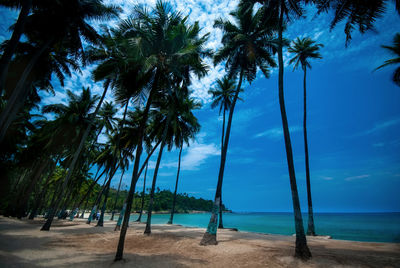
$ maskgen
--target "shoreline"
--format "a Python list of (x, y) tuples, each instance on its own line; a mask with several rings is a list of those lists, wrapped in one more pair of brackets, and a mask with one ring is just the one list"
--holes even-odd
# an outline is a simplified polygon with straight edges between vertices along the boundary
[[(339, 221), (335, 217), (333, 222), (328, 222), (333, 218), (321, 218), (318, 222), (319, 226), (317, 235), (320, 237), (331, 237), (331, 239), (348, 241), (369, 242), (394, 243), (400, 243), (400, 234), (398, 228), (393, 228), (393, 223), (399, 222), (398, 212), (396, 218), (389, 218), (396, 221), (388, 225), (389, 221), (385, 220), (386, 225), (375, 226), (374, 224), (365, 226), (360, 226), (352, 224), (341, 224), (349, 219), (346, 218)], [(274, 218), (264, 218), (265, 224), (258, 218), (254, 220), (253, 214), (249, 215), (251, 217), (246, 219), (235, 213), (226, 213), (226, 217), (225, 227), (245, 232), (264, 234), (272, 234), (292, 236), (295, 232), (292, 226), (292, 219), (281, 218), (276, 222)], [(209, 214), (186, 214), (177, 214), (174, 222), (189, 227), (206, 228), (209, 221)], [(162, 224), (167, 223), (170, 215), (160, 214), (155, 214), (153, 220), (153, 224)], [(137, 214), (132, 214), (131, 220), (136, 220)], [(144, 215), (142, 222), (146, 222), (146, 215)], [(369, 218), (362, 218), (362, 220), (369, 220)], [(335, 223), (339, 225), (334, 228)], [(360, 220), (352, 218), (355, 221)], [(344, 227), (348, 229), (343, 230)], [(358, 228), (362, 229), (360, 232)]]
[(152, 234), (148, 236), (143, 235), (144, 224), (131, 222), (127, 234), (124, 253), (124, 262), (113, 263), (113, 259), (119, 237), (119, 232), (113, 232), (115, 222), (105, 221), (104, 227), (97, 227), (85, 224), (85, 220), (77, 219), (72, 222), (65, 220), (55, 220), (49, 232), (39, 231), (43, 219), (31, 220), (0, 217), (0, 267), (71, 267), (121, 267), (185, 267), (316, 267), (400, 267), (400, 244), (376, 242), (361, 242), (310, 237), (307, 242), (314, 257), (306, 263), (293, 258), (295, 237), (291, 236), (226, 230), (218, 230), (218, 245), (205, 247), (198, 245), (206, 228), (195, 228), (176, 225), (160, 224), (152, 224)]

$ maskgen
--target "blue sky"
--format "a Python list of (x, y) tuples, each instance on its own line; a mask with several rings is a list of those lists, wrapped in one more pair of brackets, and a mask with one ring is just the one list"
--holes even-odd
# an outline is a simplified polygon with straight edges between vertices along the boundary
[[(390, 81), (394, 66), (372, 72), (375, 68), (392, 56), (379, 46), (390, 43), (400, 25), (400, 18), (390, 3), (384, 16), (376, 21), (376, 31), (361, 35), (355, 31), (349, 47), (345, 48), (345, 37), (342, 23), (329, 32), (330, 14), (315, 17), (315, 8), (307, 7), (307, 18), (299, 20), (289, 25), (286, 37), (291, 40), (299, 36), (308, 36), (325, 45), (321, 52), (323, 59), (312, 61), (312, 70), (308, 71), (308, 132), (311, 176), (314, 210), (318, 212), (345, 212), (400, 211), (400, 136), (400, 88)], [(237, 104), (234, 116), (223, 187), (223, 200), (227, 207), (235, 211), (292, 211), (292, 204), (278, 101), (277, 69), (274, 69), (270, 79), (265, 79), (260, 73), (250, 86), (247, 82), (241, 97), (244, 101)], [(222, 65), (210, 70), (209, 76), (192, 84), (193, 96), (203, 103), (203, 108), (195, 112), (202, 126), (201, 131), (191, 145), (183, 151), (182, 168), (179, 187), (179, 192), (210, 199), (214, 197), (220, 157), (220, 138), (222, 121), (217, 111), (210, 108), (210, 96), (206, 93), (224, 73)], [(291, 133), (297, 179), (302, 209), (307, 210), (302, 125), (303, 108), (302, 83), (303, 73), (299, 70), (293, 72), (292, 66), (286, 66), (284, 81), (287, 112)], [(229, 12), (237, 5), (235, 1), (196, 2), (175, 0), (170, 3), (185, 14), (190, 14), (191, 20), (199, 20), (204, 32), (212, 32), (208, 46), (217, 50), (220, 46), (221, 31), (212, 29), (212, 22), (218, 17), (229, 18)], [(159, 187), (173, 190), (176, 174), (178, 150), (164, 153), (157, 183)], [(78, 91), (84, 86), (91, 86), (98, 95), (101, 91), (101, 84), (93, 84), (90, 78), (90, 67), (79, 74), (74, 74), (66, 83), (66, 88)], [(15, 13), (0, 9), (0, 41), (9, 37), (7, 29), (15, 17)], [(56, 96), (43, 94), (43, 104), (66, 102), (65, 90), (58, 86)], [(124, 14), (128, 14), (131, 6), (137, 1), (112, 1), (123, 6)], [(124, 175), (124, 188), (129, 185), (132, 171), (132, 167)], [(152, 178), (156, 155), (151, 160), (148, 177)], [(141, 190), (142, 178), (138, 181), (137, 190)], [(114, 185), (118, 183), (119, 171), (114, 180)], [(286, 65), (290, 56), (286, 51), (285, 59)]]

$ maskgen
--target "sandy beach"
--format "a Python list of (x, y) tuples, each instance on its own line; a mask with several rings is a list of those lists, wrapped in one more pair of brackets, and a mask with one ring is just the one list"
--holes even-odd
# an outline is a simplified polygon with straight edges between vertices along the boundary
[(174, 225), (154, 225), (150, 236), (143, 235), (144, 224), (132, 223), (128, 231), (125, 244), (124, 261), (114, 264), (113, 259), (120, 232), (113, 232), (115, 222), (106, 222), (104, 227), (96, 227), (86, 224), (84, 220), (79, 219), (73, 222), (62, 220), (55, 220), (50, 232), (43, 232), (39, 230), (44, 220), (22, 220), (0, 217), (0, 267), (136, 267), (381, 267), (400, 267), (400, 244), (356, 242), (318, 238), (308, 238), (309, 245), (313, 255), (312, 260), (307, 262), (298, 261), (292, 257), (294, 250), (294, 237), (277, 235), (269, 235), (228, 230), (219, 230), (218, 235), (219, 245), (205, 247), (198, 245), (205, 229), (197, 228), (190, 228)]

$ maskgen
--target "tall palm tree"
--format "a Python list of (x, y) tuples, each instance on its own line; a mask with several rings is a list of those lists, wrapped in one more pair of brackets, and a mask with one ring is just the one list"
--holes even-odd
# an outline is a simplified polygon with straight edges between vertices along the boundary
[[(174, 143), (177, 148), (179, 148), (178, 163), (178, 167), (173, 198), (172, 207), (170, 217), (168, 224), (172, 224), (175, 211), (177, 192), (180, 172), (182, 151), (184, 143), (189, 147), (189, 140), (194, 139), (195, 135), (199, 132), (200, 126), (197, 119), (194, 115), (192, 111), (201, 107), (202, 106), (191, 98), (189, 98), (183, 94), (180, 94), (179, 99), (176, 104), (178, 104), (175, 110), (173, 117), (170, 124), (173, 130), (174, 138)], [(170, 146), (172, 145), (172, 140)]]
[[(219, 115), (223, 111), (222, 136), (221, 134), (221, 156), (222, 154), (224, 140), (226, 112), (227, 110), (228, 112), (234, 98), (236, 86), (235, 81), (231, 79), (227, 76), (225, 76), (221, 79), (217, 79), (217, 88), (208, 91), (208, 93), (212, 95), (213, 102), (211, 104), (211, 108), (215, 108), (219, 105)], [(222, 211), (222, 188), (221, 190), (221, 195), (219, 213), (219, 223), (218, 228), (223, 228)]]
[(154, 194), (156, 187), (156, 181), (164, 147), (168, 144), (168, 150), (172, 150), (174, 143), (174, 137), (178, 146), (181, 147), (183, 140), (183, 135), (191, 135), (189, 129), (191, 126), (196, 133), (200, 129), (197, 120), (191, 112), (191, 109), (199, 106), (192, 100), (188, 99), (188, 89), (185, 87), (182, 88), (177, 85), (175, 87), (167, 92), (165, 96), (161, 96), (156, 100), (154, 102), (154, 108), (151, 114), (153, 124), (151, 127), (152, 132), (151, 135), (155, 137), (155, 140), (161, 141), (160, 148), (156, 163), (155, 169), (153, 175), (153, 179), (150, 194), (147, 219), (145, 231), (144, 234), (151, 234), (151, 221), (154, 199)]
[(297, 69), (300, 65), (303, 70), (304, 74), (303, 86), (304, 88), (304, 101), (303, 124), (304, 143), (305, 149), (305, 159), (306, 175), (307, 189), (308, 211), (308, 224), (307, 235), (315, 236), (315, 229), (313, 215), (313, 211), (311, 191), (310, 175), (309, 164), (308, 143), (307, 136), (307, 113), (306, 82), (306, 78), (307, 68), (311, 69), (311, 65), (309, 62), (310, 59), (321, 59), (322, 57), (319, 51), (320, 47), (324, 47), (322, 44), (318, 44), (310, 38), (305, 37), (301, 39), (297, 38), (287, 50), (295, 56), (290, 60), (289, 64), (294, 64), (294, 69)]
[(179, 77), (186, 85), (190, 84), (190, 76), (194, 74), (200, 78), (204, 76), (207, 72), (207, 67), (201, 58), (210, 54), (208, 50), (204, 49), (204, 45), (209, 35), (200, 37), (200, 29), (197, 22), (193, 25), (187, 25), (187, 20), (182, 18), (181, 14), (174, 12), (169, 4), (158, 1), (152, 13), (140, 7), (135, 8), (135, 20), (130, 21), (138, 21), (141, 23), (127, 23), (127, 32), (132, 33), (131, 44), (136, 46), (145, 60), (143, 66), (153, 73), (152, 81), (149, 85), (149, 91), (141, 122), (138, 131), (138, 140), (131, 184), (127, 199), (127, 205), (123, 221), (117, 250), (115, 260), (117, 261), (122, 259), (125, 238), (129, 220), (135, 188), (138, 179), (139, 163), (142, 151), (142, 141), (150, 107), (157, 92), (165, 86), (171, 77)]
[(146, 183), (147, 174), (148, 166), (148, 162), (146, 165), (145, 172), (143, 180), (143, 187), (141, 197), (141, 205), (139, 215), (136, 221), (137, 222), (141, 222), (142, 215), (143, 213), (145, 197)]
[[(393, 46), (386, 46), (382, 45), (382, 47), (390, 51), (395, 57), (395, 58), (387, 60), (380, 66), (376, 68), (376, 70), (387, 66), (396, 64), (400, 64), (400, 33), (396, 33), (396, 34), (393, 40)], [(397, 67), (394, 72), (392, 77), (392, 81), (397, 85), (400, 86), (400, 66), (397, 66)]]
[(222, 151), (217, 184), (213, 208), (212, 213), (208, 227), (200, 243), (202, 245), (217, 244), (216, 236), (217, 232), (219, 205), (220, 206), (222, 182), (223, 178), (229, 140), (234, 110), (241, 90), (243, 79), (247, 80), (250, 84), (255, 79), (258, 68), (263, 72), (265, 76), (269, 76), (269, 66), (276, 66), (275, 62), (272, 57), (270, 52), (274, 50), (273, 43), (272, 32), (267, 28), (263, 28), (261, 23), (262, 13), (260, 10), (253, 14), (253, 8), (244, 9), (239, 8), (231, 13), (234, 23), (220, 19), (214, 22), (214, 27), (222, 29), (223, 33), (222, 42), (223, 47), (214, 55), (214, 64), (217, 64), (225, 60), (225, 68), (230, 79), (236, 79), (239, 75), (239, 79), (232, 102), (229, 108), (229, 113), (224, 142)]
[(275, 0), (271, 1), (259, 0), (242, 0), (240, 6), (245, 9), (253, 7), (254, 3), (259, 3), (263, 6), (259, 7), (263, 12), (264, 27), (269, 28), (274, 28), (278, 33), (277, 51), (278, 57), (278, 65), (279, 69), (278, 76), (278, 92), (284, 139), (287, 159), (294, 214), (296, 237), (295, 257), (305, 260), (311, 258), (311, 254), (308, 247), (303, 224), (295, 172), (290, 134), (287, 117), (284, 96), (284, 76), (283, 48), (287, 43), (283, 36), (283, 32), (287, 23), (302, 16), (304, 12), (301, 6), (302, 0)]

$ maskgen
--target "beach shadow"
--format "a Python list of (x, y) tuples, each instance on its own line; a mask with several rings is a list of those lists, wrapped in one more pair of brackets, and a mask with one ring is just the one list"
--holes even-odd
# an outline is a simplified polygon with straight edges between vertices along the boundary
[(369, 267), (375, 267), (379, 268), (384, 267), (400, 267), (400, 245), (398, 245), (398, 252), (392, 251), (367, 250), (362, 248), (356, 249), (352, 249), (350, 244), (348, 248), (335, 248), (331, 246), (327, 246), (322, 244), (313, 244), (309, 246), (311, 251), (313, 255), (313, 260), (317, 261), (320, 260), (324, 260), (325, 262), (329, 260), (337, 264), (347, 266), (364, 267), (367, 262)]

